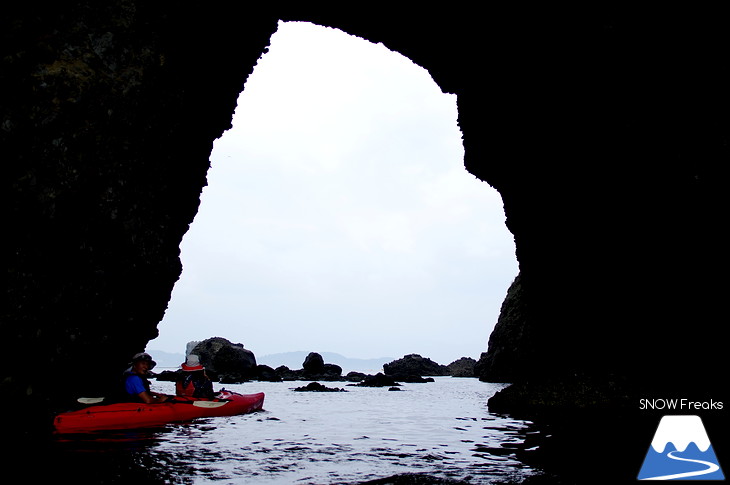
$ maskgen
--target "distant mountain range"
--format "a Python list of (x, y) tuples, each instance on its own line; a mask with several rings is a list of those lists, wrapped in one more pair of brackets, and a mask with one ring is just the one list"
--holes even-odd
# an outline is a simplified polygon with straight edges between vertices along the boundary
[[(367, 372), (381, 372), (384, 364), (391, 362), (396, 359), (388, 357), (369, 359), (365, 359), (349, 358), (340, 354), (331, 352), (318, 352), (323, 358), (325, 362), (338, 365), (342, 368), (344, 372), (354, 371)], [(259, 356), (256, 356), (257, 363), (267, 365), (274, 368), (284, 365), (293, 370), (301, 369), (304, 361), (309, 352), (307, 351), (296, 351)], [(159, 367), (179, 367), (181, 363), (186, 359), (184, 353), (173, 353), (156, 350), (148, 350)]]
[[(338, 365), (342, 368), (344, 372), (353, 371), (362, 371), (360, 372), (373, 371), (377, 372), (382, 371), (383, 365), (394, 360), (394, 358), (386, 357), (370, 359), (365, 359), (349, 358), (340, 354), (331, 352), (318, 352), (323, 358), (325, 363)], [(294, 370), (301, 369), (304, 361), (309, 352), (305, 351), (290, 352), (273, 354), (257, 357), (257, 363), (267, 365), (274, 368), (284, 365)]]
[(153, 358), (157, 364), (158, 367), (179, 367), (185, 360), (185, 353), (174, 353), (166, 352), (158, 350), (146, 350)]

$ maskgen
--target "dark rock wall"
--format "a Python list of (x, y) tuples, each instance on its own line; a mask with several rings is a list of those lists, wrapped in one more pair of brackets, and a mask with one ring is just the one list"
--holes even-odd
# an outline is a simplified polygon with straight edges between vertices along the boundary
[[(0, 388), (4, 395), (32, 396), (41, 401), (60, 392), (79, 392), (120, 373), (129, 358), (157, 334), (156, 325), (163, 316), (173, 285), (180, 275), (179, 244), (196, 212), (209, 163), (213, 140), (229, 127), (238, 94), (276, 27), (276, 18), (233, 17), (223, 12), (182, 12), (174, 3), (117, 1), (101, 5), (78, 1), (72, 6), (18, 12), (16, 18), (3, 16), (2, 89), (2, 129), (0, 135), (5, 172), (3, 193), (7, 195), (5, 245), (8, 256), (8, 301), (0, 330), (10, 365), (3, 368)], [(48, 379), (49, 370), (74, 373), (83, 370), (84, 379)]]
[[(458, 94), (459, 122), (464, 138), (466, 169), (501, 192), (509, 230), (514, 234), (527, 312), (519, 356), (521, 370), (509, 369), (515, 379), (553, 378), (557, 375), (631, 376), (637, 381), (675, 388), (715, 389), (723, 351), (719, 340), (705, 337), (714, 333), (723, 305), (726, 237), (720, 223), (728, 206), (724, 165), (728, 157), (728, 69), (723, 62), (730, 26), (713, 12), (665, 9), (644, 15), (639, 11), (579, 11), (551, 6), (543, 8), (480, 7), (478, 12), (458, 8), (427, 12), (389, 10), (387, 15), (374, 18), (361, 11), (301, 15), (322, 24), (335, 26), (397, 50), (427, 69), (444, 91)], [(666, 371), (661, 363), (679, 358), (683, 363), (676, 373)]]
[[(557, 11), (444, 8), (437, 10), (330, 9), (270, 7), (270, 11), (254, 11), (247, 5), (115, 0), (99, 5), (81, 0), (40, 10), (32, 6), (9, 6), (1, 20), (0, 97), (8, 297), (0, 328), (5, 351), (0, 393), (41, 403), (61, 392), (71, 394), (119, 371), (119, 365), (153, 338), (180, 270), (178, 246), (197, 209), (212, 143), (229, 126), (238, 93), (280, 19), (313, 21), (381, 42), (426, 67), (443, 90), (457, 94), (467, 170), (499, 190), (516, 244), (524, 295), (529, 302), (529, 340), (522, 364), (531, 376), (584, 373), (588, 375), (627, 374), (658, 382), (666, 378), (665, 362), (678, 360), (671, 382), (708, 384), (716, 380), (721, 344), (716, 335), (724, 291), (726, 179), (720, 170), (728, 159), (727, 30), (720, 15), (681, 13), (673, 17)], [(88, 378), (66, 381), (50, 378), (48, 372), (73, 372), (82, 369)]]
[(524, 294), (520, 275), (518, 275), (510, 286), (501, 307), (499, 317), (494, 329), (489, 338), (488, 350), (481, 355), (475, 366), (475, 374), (482, 380), (488, 382), (499, 382), (510, 383), (524, 379), (529, 374), (530, 368), (525, 366), (530, 360), (529, 355), (535, 352), (535, 346), (536, 342), (527, 335), (530, 329), (527, 317), (527, 304)]

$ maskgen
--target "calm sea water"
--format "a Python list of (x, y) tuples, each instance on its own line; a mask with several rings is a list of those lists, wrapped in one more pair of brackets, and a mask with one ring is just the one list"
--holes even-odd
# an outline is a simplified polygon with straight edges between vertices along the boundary
[[(488, 398), (504, 386), (471, 379), (443, 377), (426, 384), (406, 384), (397, 392), (382, 388), (351, 387), (344, 383), (325, 382), (328, 387), (341, 387), (349, 392), (329, 393), (296, 392), (291, 389), (307, 382), (254, 382), (224, 387), (241, 393), (266, 392), (264, 410), (253, 414), (231, 417), (202, 419), (191, 423), (170, 425), (161, 429), (71, 437), (55, 440), (37, 453), (45, 455), (43, 462), (57, 480), (70, 479), (75, 483), (274, 484), (319, 484), (356, 483), (403, 473), (421, 473), (444, 478), (466, 479), (473, 483), (517, 482), (537, 472), (517, 461), (513, 452), (522, 446), (530, 423), (489, 414), (486, 403)], [(154, 390), (173, 393), (173, 384), (153, 381)]]

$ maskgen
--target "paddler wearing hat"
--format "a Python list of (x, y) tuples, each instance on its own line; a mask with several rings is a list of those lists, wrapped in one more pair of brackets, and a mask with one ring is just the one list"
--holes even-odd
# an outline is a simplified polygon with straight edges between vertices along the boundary
[(176, 392), (177, 396), (183, 396), (201, 398), (213, 398), (214, 394), (212, 382), (205, 372), (205, 368), (201, 364), (198, 356), (194, 354), (190, 354), (181, 366), (182, 371), (176, 382)]
[(133, 357), (129, 367), (124, 374), (124, 387), (126, 392), (132, 400), (137, 400), (146, 403), (153, 403), (164, 402), (172, 398), (172, 396), (151, 391), (149, 382), (147, 377), (150, 371), (155, 367), (156, 363), (149, 354), (142, 352), (137, 354)]

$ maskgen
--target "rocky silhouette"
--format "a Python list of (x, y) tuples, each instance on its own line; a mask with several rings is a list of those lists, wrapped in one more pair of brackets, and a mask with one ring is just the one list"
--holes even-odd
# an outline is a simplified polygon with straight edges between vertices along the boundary
[(191, 353), (199, 356), (201, 364), (205, 367), (207, 373), (214, 379), (222, 383), (238, 383), (258, 377), (256, 360), (253, 351), (246, 349), (241, 343), (233, 343), (223, 337), (213, 337), (192, 345)]
[(328, 387), (318, 382), (312, 382), (305, 386), (295, 388), (294, 391), (301, 392), (347, 392), (345, 389)]
[(397, 382), (390, 376), (384, 375), (383, 373), (379, 373), (375, 375), (367, 375), (360, 381), (356, 384), (351, 384), (351, 386), (366, 387), (387, 387), (400, 386), (401, 384)]
[(418, 354), (408, 354), (402, 358), (383, 365), (384, 374), (400, 379), (406, 379), (410, 376), (443, 376), (448, 375), (448, 369), (444, 366), (439, 364), (428, 358), (425, 358)]
[(468, 357), (463, 357), (451, 363), (446, 366), (448, 375), (455, 377), (477, 377), (476, 372), (476, 366), (477, 362), (475, 359)]

